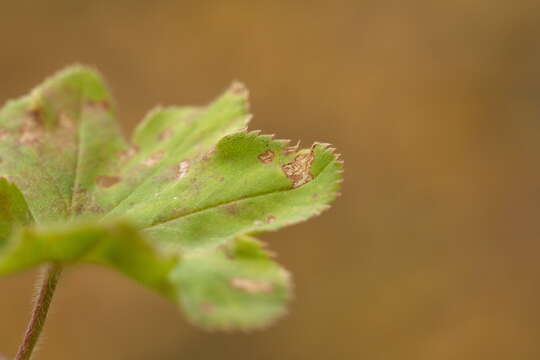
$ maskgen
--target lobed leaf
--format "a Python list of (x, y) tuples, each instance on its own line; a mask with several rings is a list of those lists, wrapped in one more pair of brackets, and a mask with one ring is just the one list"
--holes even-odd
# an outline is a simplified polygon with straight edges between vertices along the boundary
[(270, 259), (259, 242), (247, 235), (276, 229), (302, 221), (320, 213), (336, 198), (343, 166), (327, 145), (318, 143), (307, 149), (300, 150), (284, 141), (246, 131), (249, 115), (246, 88), (235, 83), (220, 97), (206, 107), (167, 107), (153, 110), (136, 129), (130, 142), (125, 140), (115, 119), (114, 106), (102, 79), (95, 71), (80, 66), (70, 68), (48, 80), (29, 95), (8, 103), (0, 112), (0, 274), (15, 272), (44, 262), (55, 261), (67, 264), (87, 262), (111, 266), (141, 283), (182, 304), (191, 320), (207, 328), (240, 328), (261, 327), (284, 312), (284, 306), (290, 295), (290, 282), (286, 271)]
[(141, 201), (151, 201), (157, 189), (165, 187), (175, 180), (179, 170), (177, 168), (182, 160), (194, 157), (210, 148), (225, 135), (245, 129), (249, 120), (247, 101), (247, 93), (239, 84), (234, 85), (212, 104), (205, 108), (186, 107), (186, 108), (171, 107), (152, 111), (135, 131), (132, 141), (132, 146), (126, 148), (112, 159), (116, 166), (111, 166), (109, 173), (104, 173), (88, 186), (94, 194), (88, 206), (91, 211), (97, 208), (102, 213), (122, 214), (121, 210)]
[(206, 328), (228, 329), (235, 328), (245, 329), (262, 327), (286, 312), (285, 305), (290, 296), (291, 286), (289, 274), (282, 268), (270, 259), (268, 254), (261, 248), (262, 244), (250, 237), (242, 236), (226, 247), (209, 251), (190, 253), (184, 257), (180, 263), (171, 274), (171, 278), (177, 289), (178, 294), (189, 318), (195, 323)]
[(66, 220), (71, 217), (77, 209), (76, 199), (80, 196), (81, 186), (96, 173), (110, 165), (112, 154), (124, 145), (119, 128), (114, 119), (112, 101), (99, 75), (82, 67), (73, 67), (48, 80), (29, 95), (17, 100), (9, 102), (0, 112), (0, 175), (8, 178), (20, 188), (36, 221), (42, 223)]
[[(202, 250), (223, 244), (238, 235), (278, 229), (286, 225), (304, 220), (319, 213), (335, 197), (340, 165), (329, 149), (322, 145), (316, 145), (311, 149), (287, 154), (286, 142), (273, 140), (267, 136), (259, 136), (255, 133), (237, 133), (223, 138), (212, 153), (204, 155), (187, 163), (182, 174), (172, 178), (167, 186), (140, 195), (135, 201), (116, 208), (108, 216), (127, 216), (147, 235), (165, 245), (167, 249), (186, 251)], [(287, 165), (301, 160), (307, 161), (310, 165), (302, 170), (309, 174), (310, 180), (300, 186), (295, 186), (294, 180), (290, 178), (284, 170)]]

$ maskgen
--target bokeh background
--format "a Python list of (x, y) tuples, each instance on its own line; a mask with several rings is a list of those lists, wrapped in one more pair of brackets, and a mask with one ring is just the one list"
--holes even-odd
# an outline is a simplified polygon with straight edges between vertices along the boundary
[[(76, 62), (94, 65), (107, 77), (117, 99), (121, 120), (127, 134), (155, 104), (206, 104), (237, 78), (250, 87), (254, 117), (251, 127), (308, 144), (316, 140), (334, 143), (345, 160), (346, 169), (343, 195), (331, 210), (315, 220), (264, 236), (296, 279), (296, 298), (287, 317), (266, 331), (247, 334), (206, 333), (189, 325), (173, 305), (115, 273), (91, 266), (69, 270), (63, 278), (46, 330), (45, 341), (37, 360), (58, 360), (293, 359), (446, 360), (540, 359), (540, 289), (538, 284), (540, 237), (540, 8), (536, 0), (398, 1), (383, 0), (323, 1), (133, 1), (19, 0), (0, 3), (0, 100), (20, 95), (61, 67)], [(27, 321), (35, 271), (0, 279), (0, 351), (13, 355)]]

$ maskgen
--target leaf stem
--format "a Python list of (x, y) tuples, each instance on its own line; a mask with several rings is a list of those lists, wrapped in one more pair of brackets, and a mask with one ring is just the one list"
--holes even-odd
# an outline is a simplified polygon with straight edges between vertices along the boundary
[(30, 321), (28, 324), (22, 343), (19, 348), (14, 360), (29, 360), (39, 339), (39, 337), (43, 329), (48, 312), (62, 269), (61, 265), (57, 263), (52, 263), (44, 266), (43, 270), (43, 274), (38, 283), (38, 293), (32, 313)]

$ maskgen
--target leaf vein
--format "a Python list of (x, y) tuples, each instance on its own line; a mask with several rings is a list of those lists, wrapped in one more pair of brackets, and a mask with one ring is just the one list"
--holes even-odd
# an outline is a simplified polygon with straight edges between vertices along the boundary
[[(244, 201), (275, 194), (284, 193), (290, 191), (294, 191), (301, 188), (296, 188), (290, 187), (290, 188), (279, 190), (274, 190), (246, 196), (231, 200), (215, 204), (178, 215), (164, 219), (147, 227), (144, 228), (144, 230), (150, 229), (156, 227), (167, 224), (167, 223), (199, 213), (207, 211), (212, 209), (217, 208)], [(312, 179), (309, 183), (315, 182), (319, 176), (335, 161), (331, 161), (322, 168), (319, 174)]]

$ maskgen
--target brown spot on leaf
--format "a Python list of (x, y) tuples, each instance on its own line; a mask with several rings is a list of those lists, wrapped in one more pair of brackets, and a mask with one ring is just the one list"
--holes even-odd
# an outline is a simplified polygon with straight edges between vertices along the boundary
[(224, 210), (229, 214), (233, 216), (237, 215), (239, 211), (239, 207), (238, 204), (234, 203), (231, 203), (224, 206)]
[(68, 115), (63, 112), (61, 112), (59, 116), (59, 123), (60, 127), (64, 129), (69, 130), (74, 128), (74, 125), (72, 120)]
[(259, 293), (267, 293), (273, 291), (273, 286), (270, 282), (262, 280), (258, 280), (245, 278), (233, 278), (230, 283), (232, 287), (252, 294)]
[(188, 174), (189, 170), (189, 162), (186, 160), (179, 163), (177, 168), (176, 175), (177, 179), (179, 180), (183, 178)]
[(129, 160), (130, 159), (138, 153), (139, 149), (137, 146), (133, 146), (126, 150), (120, 152), (119, 155), (120, 160), (125, 161)]
[(152, 166), (156, 164), (160, 161), (161, 161), (165, 154), (166, 153), (162, 150), (161, 150), (152, 154), (146, 158), (143, 162), (144, 165), (147, 166)]
[(233, 250), (230, 246), (226, 246), (225, 244), (222, 244), (218, 246), (218, 247), (225, 255), (228, 259), (233, 260), (235, 259), (235, 254)]
[(163, 141), (167, 139), (173, 135), (173, 132), (170, 128), (166, 129), (160, 133), (159, 138), (160, 141)]
[(209, 161), (214, 153), (215, 153), (215, 148), (212, 148), (212, 149), (208, 151), (202, 156), (201, 160), (205, 162)]
[(82, 204), (78, 204), (75, 209), (75, 213), (78, 215), (79, 215), (83, 212), (84, 208), (84, 205)]
[(246, 87), (242, 83), (238, 82), (234, 82), (231, 86), (229, 90), (231, 93), (237, 95), (242, 96), (246, 96), (248, 95), (248, 91)]
[(6, 138), (9, 134), (9, 132), (7, 130), (0, 128), (0, 140), (2, 140)]
[(27, 117), (24, 118), (20, 131), (19, 142), (24, 145), (31, 145), (37, 143), (42, 139), (44, 135), (43, 122), (43, 115), (41, 109), (37, 108), (29, 112)]
[(101, 207), (97, 205), (94, 205), (90, 207), (89, 211), (97, 214), (101, 214), (105, 212), (105, 210)]
[(98, 176), (96, 180), (97, 184), (102, 187), (107, 188), (111, 187), (115, 185), (122, 180), (120, 177), (116, 176), (109, 176), (106, 175), (102, 176)]
[(212, 304), (205, 302), (200, 304), (200, 308), (203, 313), (210, 314), (214, 312), (215, 312), (215, 308)]
[(37, 124), (39, 125), (43, 125), (44, 123), (44, 112), (42, 108), (41, 107), (37, 107), (29, 111), (29, 118)]
[(314, 158), (313, 150), (309, 152), (303, 153), (296, 156), (292, 162), (282, 165), (282, 169), (287, 177), (293, 182), (293, 189), (303, 185), (314, 179), (310, 172), (312, 163)]
[(265, 163), (269, 163), (273, 161), (274, 157), (274, 152), (271, 150), (266, 150), (266, 151), (259, 155), (258, 158), (261, 162)]

